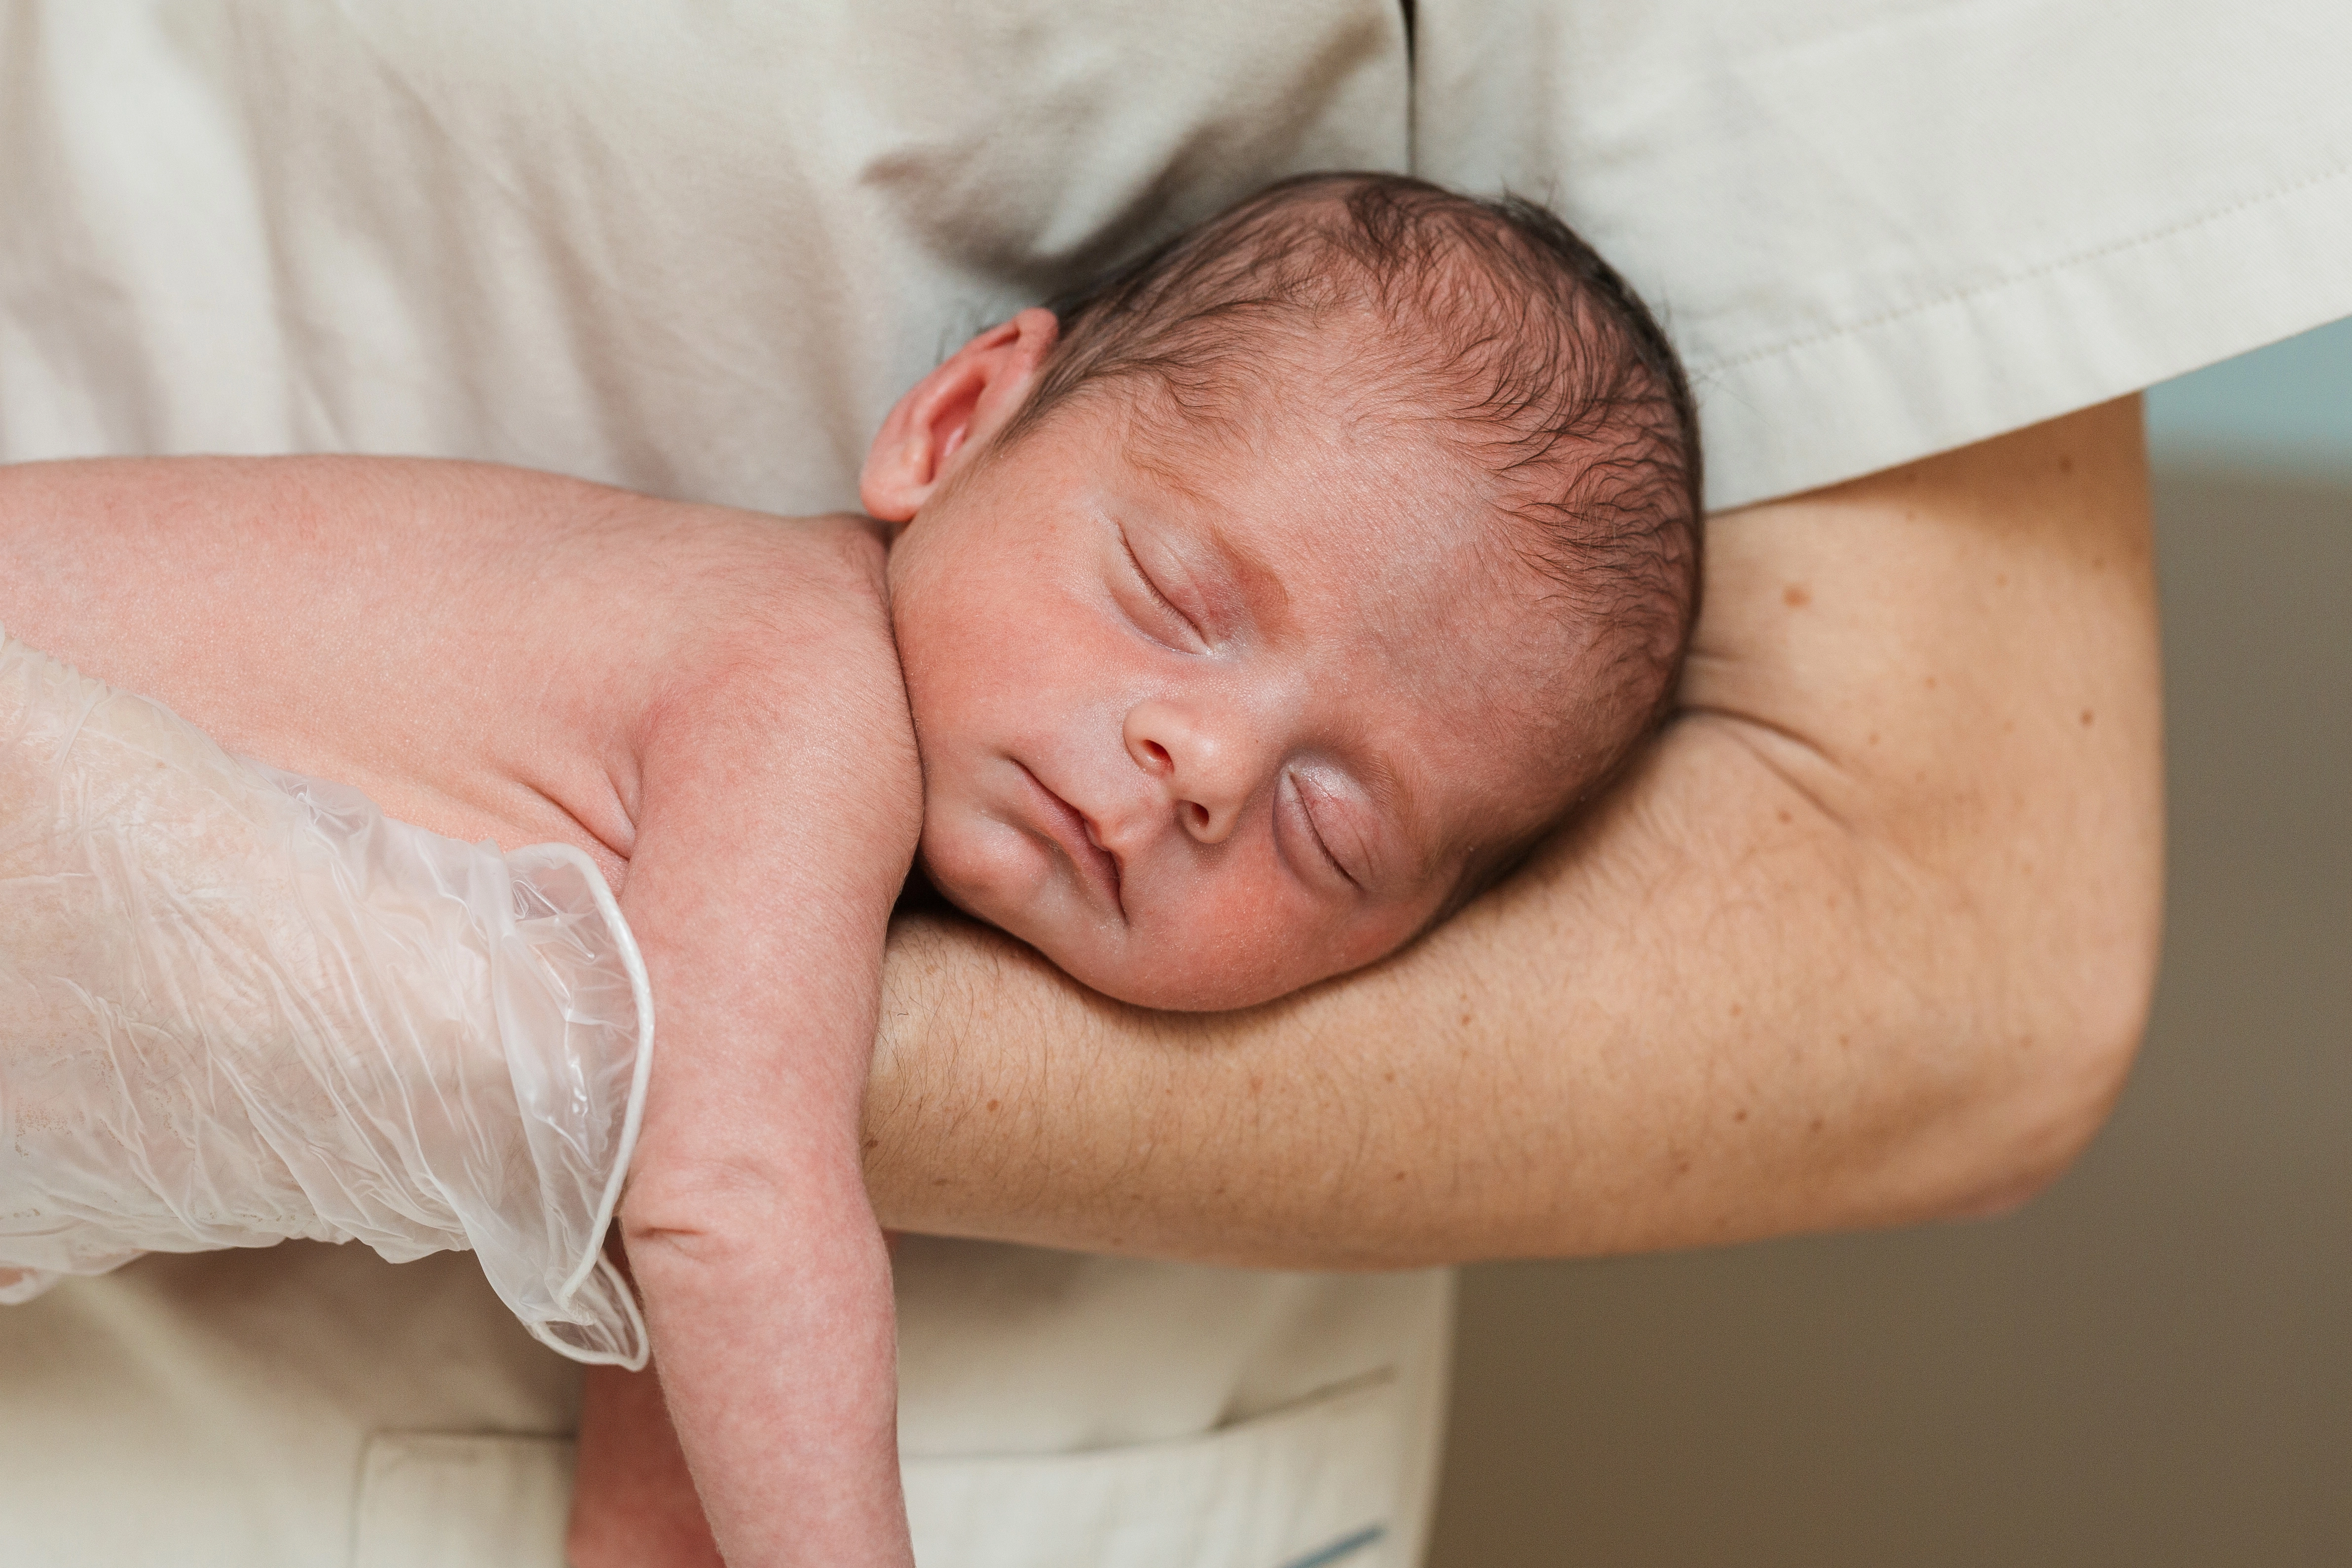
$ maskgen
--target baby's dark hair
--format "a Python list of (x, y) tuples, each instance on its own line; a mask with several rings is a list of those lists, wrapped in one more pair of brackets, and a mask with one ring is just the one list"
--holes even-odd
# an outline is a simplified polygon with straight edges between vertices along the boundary
[(1282, 182), (1050, 305), (1061, 333), (1029, 400), (999, 437), (1009, 446), (1085, 390), (1134, 379), (1154, 384), (1186, 417), (1218, 418), (1276, 348), (1334, 329), (1370, 334), (1348, 373), (1376, 406), (1433, 423), (1501, 484), (1505, 512), (1522, 525), (1511, 545), (1548, 582), (1547, 602), (1592, 627), (1589, 723), (1580, 723), (1575, 779), (1562, 779), (1561, 816), (1600, 788), (1667, 711), (1696, 611), (1702, 536), (1701, 464), (1696, 411), (1684, 372), (1663, 330), (1626, 282), (1554, 214), (1531, 201), (1472, 199), (1414, 178), (1385, 174), (1319, 174)]

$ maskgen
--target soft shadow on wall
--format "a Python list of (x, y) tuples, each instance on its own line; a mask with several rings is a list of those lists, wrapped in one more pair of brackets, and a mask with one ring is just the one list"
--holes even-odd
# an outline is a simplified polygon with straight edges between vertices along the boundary
[(2074, 1172), (2040, 1202), (2005, 1220), (1662, 1258), (1475, 1268), (1465, 1275), (1454, 1428), (1431, 1568), (1942, 1568), (2352, 1563), (2352, 321), (2157, 388), (2148, 397), (2166, 625), (2171, 867), (2165, 963), (2147, 1050), (2112, 1123)]

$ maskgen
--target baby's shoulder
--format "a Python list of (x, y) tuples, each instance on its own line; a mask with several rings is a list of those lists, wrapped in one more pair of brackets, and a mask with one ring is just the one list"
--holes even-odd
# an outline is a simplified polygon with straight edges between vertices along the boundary
[(656, 574), (677, 637), (670, 651), (674, 668), (793, 669), (830, 676), (846, 664), (877, 660), (896, 673), (897, 658), (888, 619), (885, 571), (887, 546), (881, 525), (854, 513), (788, 518), (707, 507), (676, 508), (639, 552), (639, 570)]
[(829, 627), (837, 623), (866, 631), (887, 627), (886, 569), (887, 548), (885, 526), (860, 514), (839, 513), (788, 518), (740, 513), (751, 547), (773, 574), (770, 587), (790, 609)]
[(809, 725), (855, 725), (898, 745), (910, 726), (887, 606), (886, 537), (880, 524), (853, 513), (787, 518), (717, 508), (659, 502), (647, 504), (633, 521), (629, 547), (606, 558), (604, 602), (627, 605), (633, 631), (625, 685), (636, 687), (652, 713), (692, 714), (698, 731), (720, 712), (762, 714), (779, 736), (807, 733)]
[(703, 510), (674, 519), (684, 527), (642, 560), (660, 576), (650, 595), (666, 603), (658, 637), (642, 647), (631, 679), (644, 682), (637, 755), (642, 776), (700, 782), (666, 795), (702, 818), (742, 826), (729, 841), (740, 856), (756, 844), (772, 853), (801, 841), (776, 827), (788, 818), (845, 857), (863, 847), (896, 889), (920, 826), (920, 773), (913, 729), (887, 609), (885, 537), (872, 520), (848, 515), (790, 519)]

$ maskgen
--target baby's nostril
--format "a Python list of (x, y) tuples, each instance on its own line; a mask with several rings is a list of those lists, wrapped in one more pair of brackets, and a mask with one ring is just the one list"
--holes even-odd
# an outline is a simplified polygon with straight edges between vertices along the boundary
[(1186, 802), (1184, 807), (1190, 825), (1197, 831), (1205, 831), (1210, 825), (1211, 814), (1207, 808), (1198, 803)]
[(1144, 743), (1145, 749), (1153, 764), (1158, 767), (1166, 768), (1172, 764), (1171, 756), (1163, 745), (1154, 741), (1147, 740)]

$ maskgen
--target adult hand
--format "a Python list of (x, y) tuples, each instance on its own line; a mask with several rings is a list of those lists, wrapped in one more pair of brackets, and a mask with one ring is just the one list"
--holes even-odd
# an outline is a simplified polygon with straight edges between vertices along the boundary
[(1649, 1249), (1979, 1212), (2021, 1200), (2061, 1172), (2101, 1122), (2137, 1048), (2152, 985), (2161, 898), (2161, 788), (2155, 595), (2139, 408), (2133, 398), (1836, 488), (1718, 517), (1711, 525), (1704, 608), (1676, 717), (1638, 771), (1516, 877), (1422, 942), (1375, 968), (1244, 1015), (1152, 1015), (1084, 993), (1014, 942), (955, 918), (908, 918), (895, 928), (867, 1115), (867, 1177), (883, 1222), (898, 1228), (1235, 1264), (1359, 1268)]

